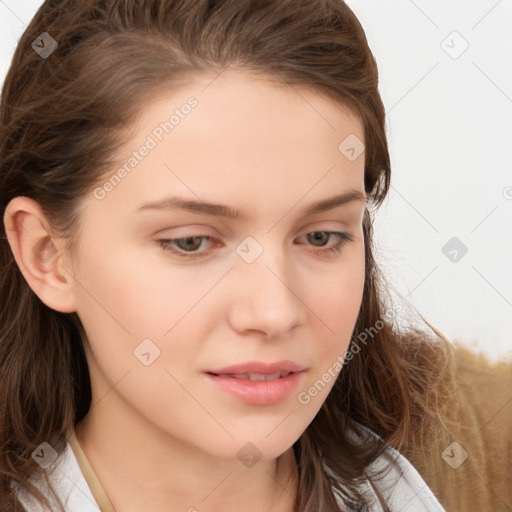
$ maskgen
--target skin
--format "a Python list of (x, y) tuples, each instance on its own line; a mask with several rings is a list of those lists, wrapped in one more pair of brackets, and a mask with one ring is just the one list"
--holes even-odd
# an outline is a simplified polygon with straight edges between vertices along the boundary
[[(193, 95), (199, 104), (101, 201), (90, 192), (81, 199), (82, 213), (78, 254), (72, 261), (65, 249), (64, 239), (55, 234), (36, 202), (21, 196), (10, 201), (4, 219), (11, 249), (28, 283), (45, 304), (60, 312), (77, 312), (87, 333), (86, 348), (92, 383), (93, 400), (89, 414), (75, 427), (76, 435), (117, 512), (154, 511), (292, 511), (297, 488), (296, 462), (291, 448), (315, 416), (334, 383), (333, 379), (305, 405), (297, 397), (325, 374), (347, 349), (361, 303), (364, 280), (364, 246), (362, 223), (365, 200), (354, 200), (325, 212), (305, 217), (302, 211), (308, 204), (349, 191), (364, 193), (364, 154), (350, 162), (337, 147), (351, 133), (364, 140), (362, 122), (347, 108), (305, 87), (290, 87), (237, 71), (226, 71), (216, 78), (200, 77), (180, 90), (165, 91), (145, 106), (118, 161), (124, 162), (168, 115)], [(206, 370), (254, 360), (267, 361), (292, 360), (305, 366), (297, 388), (289, 397), (274, 405), (250, 405), (211, 387), (202, 373)], [(141, 205), (171, 195), (225, 204), (247, 215), (246, 220), (167, 210), (134, 211)], [(213, 237), (174, 248), (207, 254), (191, 261), (166, 251), (156, 240), (199, 236)], [(134, 356), (134, 350), (147, 337), (160, 349), (160, 355), (147, 367)], [(250, 265), (236, 253), (236, 247), (249, 235), (264, 249)], [(327, 254), (338, 238), (306, 236), (317, 231), (348, 232), (354, 239), (343, 244), (339, 253)], [(251, 467), (244, 466), (236, 454), (249, 441), (261, 451), (261, 459)], [(36, 246), (46, 257), (31, 250)]]

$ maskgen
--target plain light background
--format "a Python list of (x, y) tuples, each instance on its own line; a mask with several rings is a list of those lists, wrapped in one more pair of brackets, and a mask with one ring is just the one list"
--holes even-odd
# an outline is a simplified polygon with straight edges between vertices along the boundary
[[(512, 30), (512, 0), (385, 0), (346, 0), (363, 26), (380, 71), (380, 90), (387, 113), (387, 126), (392, 168), (392, 187), (388, 198), (376, 218), (378, 258), (388, 279), (402, 299), (417, 310), (450, 339), (460, 341), (494, 360), (512, 359)], [(39, 0), (0, 0), (0, 81), (4, 79), (18, 39), (43, 1)]]

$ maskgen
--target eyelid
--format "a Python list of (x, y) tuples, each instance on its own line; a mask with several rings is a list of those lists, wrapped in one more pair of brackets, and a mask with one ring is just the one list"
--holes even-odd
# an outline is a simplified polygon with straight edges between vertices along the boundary
[[(334, 257), (339, 256), (344, 245), (348, 243), (353, 242), (356, 238), (350, 232), (324, 229), (315, 229), (306, 231), (297, 238), (301, 238), (308, 235), (316, 233), (322, 233), (327, 234), (330, 240), (335, 240), (334, 244), (319, 247), (309, 244), (298, 244), (301, 245), (309, 245), (311, 252), (316, 255), (330, 257)], [(212, 241), (217, 240), (209, 235), (199, 234), (188, 234), (184, 236), (176, 236), (172, 238), (164, 239), (158, 239), (157, 242), (162, 249), (182, 259), (191, 261), (197, 259), (207, 258), (213, 249), (210, 247), (208, 250), (188, 252), (174, 247), (173, 242), (185, 240), (188, 238), (193, 238), (208, 239)]]

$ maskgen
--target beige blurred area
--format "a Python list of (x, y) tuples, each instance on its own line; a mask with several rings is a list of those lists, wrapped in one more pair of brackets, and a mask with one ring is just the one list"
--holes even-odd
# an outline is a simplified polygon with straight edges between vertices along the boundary
[(512, 444), (511, 440), (512, 422), (512, 363), (508, 361), (492, 362), (484, 356), (460, 345), (454, 344), (456, 365), (455, 370), (456, 391), (452, 403), (446, 405), (456, 420), (448, 431), (440, 427), (438, 436), (429, 453), (408, 453), (407, 456), (432, 490), (447, 512), (512, 512)]

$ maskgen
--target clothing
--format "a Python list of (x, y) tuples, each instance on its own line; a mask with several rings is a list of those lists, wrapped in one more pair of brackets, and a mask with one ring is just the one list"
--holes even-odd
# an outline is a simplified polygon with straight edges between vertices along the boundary
[[(100, 482), (89, 463), (73, 431), (69, 437), (66, 447), (51, 466), (48, 472), (48, 476), (67, 512), (115, 512)], [(385, 466), (390, 468), (382, 480), (373, 481), (392, 512), (445, 512), (422, 478), (408, 460), (388, 445), (385, 453), (368, 468), (370, 473)], [(20, 500), (28, 512), (48, 512), (45, 508), (38, 504), (21, 485), (17, 492)], [(382, 508), (368, 480), (363, 490), (371, 503), (370, 512), (382, 512)], [(44, 481), (33, 475), (29, 480), (48, 496)], [(342, 510), (349, 510), (340, 497), (335, 490), (336, 498)], [(378, 438), (372, 431), (361, 425), (363, 431)], [(59, 510), (55, 502), (52, 502), (51, 511)], [(16, 482), (12, 481), (11, 486), (15, 486)]]

